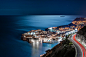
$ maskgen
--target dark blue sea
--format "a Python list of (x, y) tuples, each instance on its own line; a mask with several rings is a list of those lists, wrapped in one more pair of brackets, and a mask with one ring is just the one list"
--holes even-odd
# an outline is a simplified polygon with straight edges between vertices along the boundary
[(0, 16), (0, 57), (38, 57), (42, 54), (44, 54), (46, 50), (53, 48), (54, 46), (58, 44), (58, 42), (53, 44), (44, 43), (40, 44), (38, 44), (38, 46), (30, 44), (28, 42), (21, 40), (21, 34), (22, 34), (31, 30), (42, 29), (40, 30), (45, 30), (45, 28), (51, 27), (55, 27), (63, 25), (66, 25), (72, 22), (75, 18), (79, 17), (83, 17), (85, 16), (77, 15), (62, 15), (64, 16), (60, 15), (29, 15), (25, 16), (9, 15), (8, 16), (4, 15), (5, 16)]

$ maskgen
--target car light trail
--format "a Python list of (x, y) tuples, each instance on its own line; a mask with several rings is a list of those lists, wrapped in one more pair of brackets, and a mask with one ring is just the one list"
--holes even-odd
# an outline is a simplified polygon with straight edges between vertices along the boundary
[(83, 57), (86, 57), (86, 51), (83, 45), (76, 40), (75, 38), (76, 34), (75, 36), (74, 34), (73, 39), (81, 48), (83, 53)]

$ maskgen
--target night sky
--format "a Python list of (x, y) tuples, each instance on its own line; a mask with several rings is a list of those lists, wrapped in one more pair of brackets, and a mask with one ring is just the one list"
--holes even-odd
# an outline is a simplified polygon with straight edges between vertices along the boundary
[(84, 0), (79, 1), (81, 0), (72, 1), (74, 0), (0, 0), (0, 15), (27, 15), (42, 14), (46, 14), (44, 15), (49, 14), (53, 15), (51, 14), (63, 15), (74, 15), (78, 14), (83, 15), (84, 14), (85, 16), (86, 12), (86, 1)]

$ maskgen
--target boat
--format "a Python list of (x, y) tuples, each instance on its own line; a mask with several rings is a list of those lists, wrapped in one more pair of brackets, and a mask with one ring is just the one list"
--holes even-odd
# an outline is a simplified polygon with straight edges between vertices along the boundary
[(62, 17), (66, 17), (64, 16), (59, 16)]

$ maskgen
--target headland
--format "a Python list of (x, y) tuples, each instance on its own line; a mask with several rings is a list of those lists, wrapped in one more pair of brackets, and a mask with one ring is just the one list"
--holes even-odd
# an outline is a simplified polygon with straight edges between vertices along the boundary
[(70, 33), (74, 33), (78, 31), (86, 25), (86, 18), (80, 18), (82, 17), (78, 18), (77, 18), (71, 22), (71, 23), (67, 25), (63, 25), (58, 27), (50, 27), (46, 29), (44, 30), (46, 31), (44, 31), (40, 29), (36, 30), (32, 30), (23, 34), (22, 33), (21, 39), (25, 41), (29, 41), (27, 42), (32, 43), (35, 41), (33, 40), (37, 40), (42, 43), (53, 43), (58, 41), (59, 42), (65, 40), (67, 35), (72, 34)]

